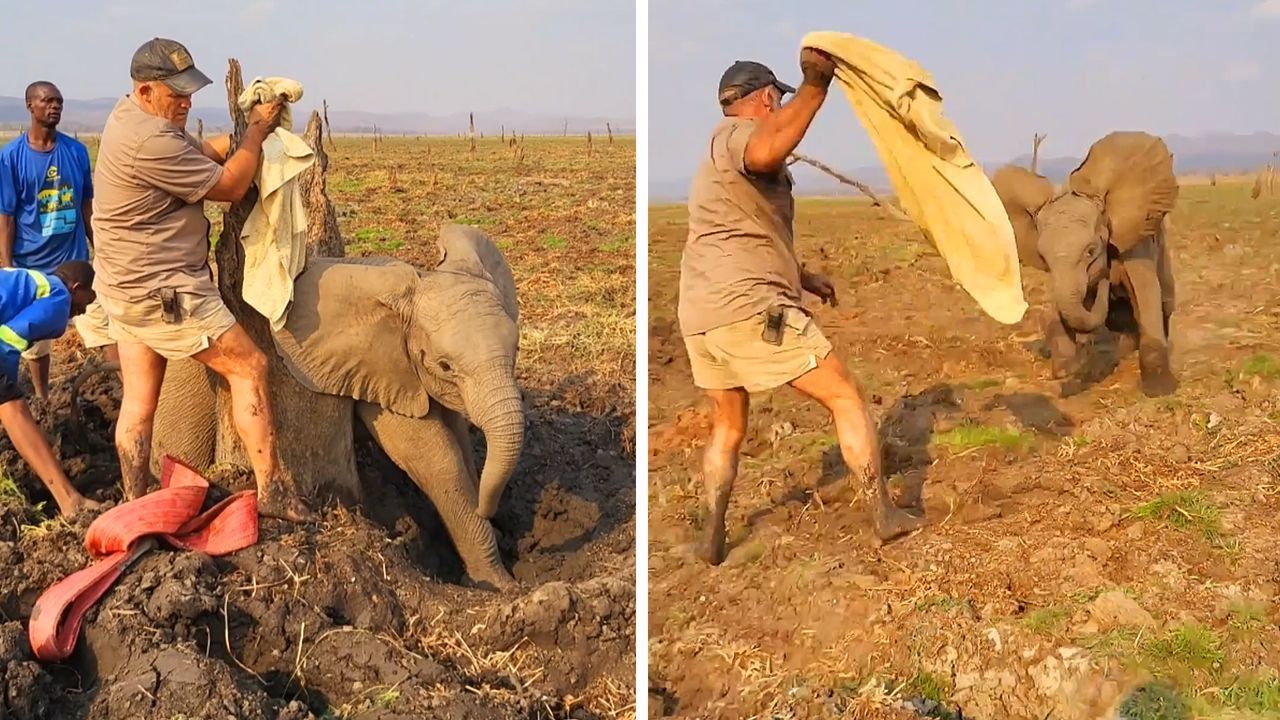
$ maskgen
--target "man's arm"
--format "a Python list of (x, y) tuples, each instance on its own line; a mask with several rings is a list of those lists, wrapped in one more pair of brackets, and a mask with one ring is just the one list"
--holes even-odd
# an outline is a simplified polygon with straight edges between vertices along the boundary
[(8, 159), (0, 156), (0, 267), (13, 267), (13, 253), (17, 230), (16, 219), (18, 212), (18, 189), (12, 167)]
[(91, 250), (94, 246), (92, 223), (92, 202), (94, 195), (94, 190), (92, 176), (92, 168), (88, 156), (87, 149), (85, 149), (83, 159), (84, 185), (84, 194), (81, 204), (81, 214), (88, 246)]
[(13, 248), (16, 235), (16, 221), (14, 216), (0, 212), (0, 268), (4, 268), (13, 267)]
[(92, 199), (91, 197), (84, 200), (81, 205), (81, 214), (83, 218), (84, 229), (87, 243), (91, 250), (94, 246), (94, 241), (92, 225)]
[(785, 166), (786, 159), (802, 140), (817, 112), (824, 102), (835, 68), (834, 61), (826, 54), (812, 48), (804, 48), (801, 53), (801, 63), (804, 79), (792, 100), (778, 110), (759, 120), (747, 143), (744, 156), (745, 167), (752, 173), (764, 174), (777, 172)]
[(285, 100), (281, 97), (271, 104), (266, 106), (260, 105), (255, 107), (253, 117), (238, 148), (224, 163), (222, 173), (218, 180), (206, 194), (203, 199), (218, 202), (237, 202), (246, 194), (256, 174), (263, 142), (278, 125)]

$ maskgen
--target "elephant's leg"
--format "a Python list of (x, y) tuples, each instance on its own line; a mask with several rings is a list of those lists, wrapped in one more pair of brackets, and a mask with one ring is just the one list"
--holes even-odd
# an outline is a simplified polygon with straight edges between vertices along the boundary
[(1051, 310), (1046, 323), (1045, 333), (1050, 352), (1052, 377), (1057, 380), (1070, 376), (1080, 367), (1080, 356), (1075, 332), (1064, 324), (1060, 315), (1056, 310)]
[(1157, 240), (1158, 245), (1157, 266), (1156, 270), (1160, 288), (1164, 329), (1166, 341), (1172, 348), (1172, 340), (1170, 332), (1171, 317), (1174, 311), (1176, 303), (1175, 283), (1173, 272), (1171, 254), (1167, 239), (1162, 231)]
[(153, 425), (151, 472), (158, 476), (163, 458), (167, 453), (201, 471), (207, 470), (214, 462), (216, 446), (216, 393), (212, 378), (205, 366), (194, 359), (168, 361)]
[(441, 516), (472, 580), (502, 589), (514, 587), (517, 583), (502, 564), (493, 527), (477, 513), (478, 500), (476, 487), (470, 477), (455, 435), (445, 420), (439, 404), (433, 404), (427, 417), (419, 419), (398, 415), (373, 404), (357, 402), (357, 413), (375, 439), (393, 461), (406, 472), (427, 495)]
[(454, 436), (460, 450), (469, 480), (478, 496), (478, 472), (475, 461), (475, 457), (467, 419), (459, 412), (446, 408), (442, 408), (442, 413), (446, 424)]
[(1159, 250), (1155, 243), (1145, 241), (1128, 253), (1123, 260), (1131, 288), (1130, 292), (1139, 328), (1139, 344), (1138, 351), (1142, 391), (1150, 397), (1167, 395), (1176, 391), (1177, 382), (1170, 369), (1168, 345), (1163, 297), (1157, 265)]

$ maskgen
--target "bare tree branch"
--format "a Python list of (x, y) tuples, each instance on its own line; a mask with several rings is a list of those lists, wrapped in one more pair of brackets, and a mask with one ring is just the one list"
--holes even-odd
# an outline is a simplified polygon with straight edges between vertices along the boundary
[(838, 181), (856, 188), (870, 199), (874, 205), (882, 207), (897, 219), (912, 223), (910, 218), (897, 207), (879, 198), (868, 185), (848, 177), (836, 171), (823, 163), (805, 155), (793, 152), (787, 164), (790, 165), (796, 162), (803, 162), (829, 175)]

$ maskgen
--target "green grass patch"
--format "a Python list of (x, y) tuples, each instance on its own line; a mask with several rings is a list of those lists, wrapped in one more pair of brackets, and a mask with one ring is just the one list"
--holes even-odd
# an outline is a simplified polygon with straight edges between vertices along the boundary
[(600, 246), (600, 249), (605, 252), (617, 252), (634, 247), (634, 235), (627, 235), (603, 242)]
[(1221, 510), (1209, 500), (1205, 494), (1199, 491), (1179, 491), (1162, 495), (1156, 499), (1138, 506), (1132, 512), (1133, 516), (1147, 520), (1162, 522), (1178, 530), (1196, 532), (1211, 542), (1218, 544), (1222, 541)]
[(354, 233), (354, 240), (348, 247), (355, 252), (374, 253), (391, 253), (404, 247), (404, 242), (395, 231), (382, 228), (363, 228)]
[(492, 217), (486, 216), (471, 217), (469, 216), (458, 216), (449, 221), (455, 224), (470, 226), (483, 229), (490, 229), (494, 227), (498, 224), (498, 220)]
[(0, 469), (0, 503), (26, 506), (29, 501), (27, 497), (10, 473), (3, 469)]
[(933, 435), (934, 443), (956, 452), (985, 447), (997, 447), (1010, 451), (1020, 450), (1029, 446), (1034, 439), (1034, 435), (1027, 431), (976, 424), (964, 424), (943, 432)]
[(909, 696), (922, 698), (930, 700), (939, 705), (944, 705), (952, 691), (950, 683), (946, 679), (927, 671), (920, 671), (903, 685), (903, 693)]
[(959, 383), (959, 386), (967, 390), (979, 391), (996, 387), (1000, 387), (1004, 384), (1001, 380), (993, 378), (983, 378)]
[(1264, 628), (1268, 623), (1267, 608), (1264, 604), (1255, 601), (1245, 600), (1239, 600), (1231, 603), (1227, 608), (1230, 615), (1229, 625), (1234, 633), (1247, 636), (1255, 634)]
[(1073, 609), (1063, 606), (1052, 606), (1032, 611), (1022, 618), (1022, 622), (1026, 628), (1038, 634), (1051, 635), (1060, 631), (1064, 623), (1072, 615)]
[(338, 193), (353, 193), (365, 189), (365, 184), (362, 179), (354, 178), (345, 178), (343, 179), (335, 180), (328, 182), (328, 188), (329, 192)]
[(1162, 636), (1146, 640), (1141, 647), (1141, 653), (1152, 665), (1169, 671), (1174, 674), (1187, 671), (1200, 672), (1214, 672), (1222, 668), (1227, 658), (1223, 641), (1213, 630), (1196, 624), (1187, 624), (1172, 629)]
[(544, 247), (551, 249), (564, 249), (567, 245), (567, 241), (561, 237), (551, 234), (542, 237), (541, 241)]
[(1215, 703), (1234, 710), (1256, 714), (1268, 718), (1280, 717), (1280, 679), (1272, 672), (1271, 674), (1249, 678), (1217, 690), (1213, 699)]
[(1247, 358), (1241, 365), (1241, 374), (1247, 376), (1257, 376), (1267, 380), (1280, 379), (1280, 362), (1274, 357), (1265, 353), (1258, 353)]
[(1190, 720), (1191, 716), (1187, 702), (1176, 688), (1164, 683), (1149, 683), (1131, 692), (1120, 705), (1116, 717), (1128, 720)]

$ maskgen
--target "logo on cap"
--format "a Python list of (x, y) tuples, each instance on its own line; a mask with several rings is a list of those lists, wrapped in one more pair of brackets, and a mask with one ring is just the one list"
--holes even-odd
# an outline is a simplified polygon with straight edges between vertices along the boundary
[(171, 51), (168, 56), (174, 67), (177, 72), (181, 72), (186, 70), (194, 65), (193, 60), (187, 51), (183, 48), (179, 47)]

